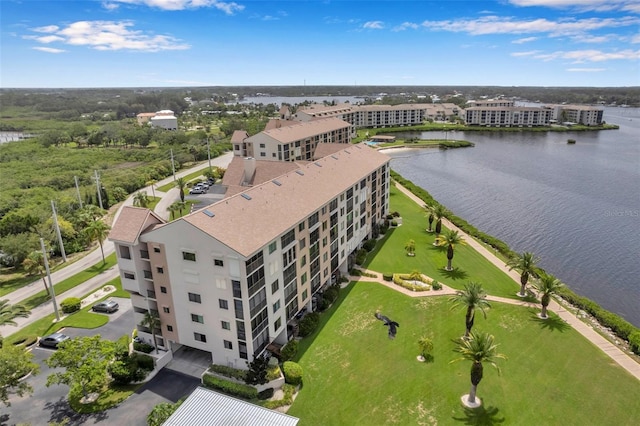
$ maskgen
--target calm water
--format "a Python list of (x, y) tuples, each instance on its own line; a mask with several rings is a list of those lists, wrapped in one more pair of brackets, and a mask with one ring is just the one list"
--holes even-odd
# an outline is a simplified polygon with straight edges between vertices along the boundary
[[(620, 315), (640, 327), (640, 109), (624, 108), (606, 108), (605, 121), (620, 125), (620, 130), (577, 133), (526, 133), (450, 132), (446, 135), (438, 132), (424, 132), (422, 138), (466, 139), (475, 143), (476, 147), (442, 151), (430, 149), (386, 151), (392, 158), (391, 167), (408, 179), (427, 190), (440, 202), (478, 228), (504, 241), (518, 252), (531, 251), (541, 258), (541, 266), (562, 280), (575, 291), (596, 301), (605, 308)], [(577, 139), (576, 145), (567, 145), (567, 138)]]

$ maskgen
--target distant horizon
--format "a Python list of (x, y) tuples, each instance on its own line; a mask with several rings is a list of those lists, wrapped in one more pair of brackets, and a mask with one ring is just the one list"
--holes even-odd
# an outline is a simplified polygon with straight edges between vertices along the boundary
[(519, 0), (381, 1), (340, 0), (278, 1), (262, 0), (2, 0), (0, 87), (20, 89), (165, 88), (199, 87), (382, 86), (595, 87), (637, 87), (640, 83), (640, 2), (636, 0)]

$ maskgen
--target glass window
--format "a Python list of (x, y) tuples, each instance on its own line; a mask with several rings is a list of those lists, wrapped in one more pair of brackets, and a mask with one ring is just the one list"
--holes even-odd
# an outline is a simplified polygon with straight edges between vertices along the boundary
[(161, 252), (159, 247), (154, 247), (153, 249), (154, 253), (159, 253)]
[(189, 301), (197, 303), (201, 303), (201, 296), (198, 294), (192, 293), (188, 293), (188, 295)]
[(280, 300), (277, 300), (273, 305), (273, 311), (274, 313), (278, 311), (281, 306)]
[(189, 261), (196, 261), (196, 257), (195, 253), (189, 252), (182, 252), (183, 256), (183, 259)]
[(276, 251), (277, 247), (277, 241), (273, 241), (273, 242), (269, 244), (269, 254), (271, 254)]
[(224, 265), (224, 264), (223, 260), (219, 259), (214, 259), (214, 265), (219, 267), (223, 267)]
[(203, 324), (204, 322), (203, 315), (191, 314), (191, 318), (192, 322), (202, 323)]
[(157, 273), (162, 274), (164, 273), (164, 271), (163, 267), (158, 267), (157, 268), (156, 267)]
[(226, 330), (230, 330), (230, 323), (227, 321), (221, 321), (221, 323), (222, 329)]
[(205, 335), (200, 333), (194, 332), (194, 338), (196, 341), (203, 342), (203, 343), (206, 342), (206, 337)]
[(275, 321), (274, 326), (274, 331), (276, 331), (280, 328), (282, 323), (281, 318), (279, 318)]
[(170, 308), (166, 306), (163, 306), (163, 312), (168, 314), (169, 312), (170, 314)]
[(166, 294), (167, 292), (167, 288), (165, 286), (161, 286), (160, 289), (161, 293), (162, 293)]
[(131, 280), (135, 279), (135, 275), (132, 273), (124, 272), (124, 278), (129, 279), (133, 279)]
[(219, 307), (222, 309), (228, 309), (228, 301), (223, 299), (219, 299)]
[(230, 349), (231, 351), (232, 347), (232, 342), (225, 340), (224, 341), (224, 345), (225, 349)]
[(174, 326), (170, 325), (165, 326), (167, 327), (167, 331), (171, 332), (173, 331), (173, 327)]

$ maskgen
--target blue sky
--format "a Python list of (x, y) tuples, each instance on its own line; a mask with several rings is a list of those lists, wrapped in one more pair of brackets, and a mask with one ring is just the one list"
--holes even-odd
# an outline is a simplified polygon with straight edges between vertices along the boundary
[(640, 1), (634, 0), (373, 1), (343, 0), (308, 1), (126, 0), (82, 1), (31, 0), (1, 0), (0, 5), (0, 87), (139, 87), (248, 85), (448, 85), (549, 86), (640, 86)]

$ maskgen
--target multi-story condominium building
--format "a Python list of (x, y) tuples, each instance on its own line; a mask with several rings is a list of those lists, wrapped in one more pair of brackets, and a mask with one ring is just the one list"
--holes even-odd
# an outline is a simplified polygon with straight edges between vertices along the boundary
[(335, 117), (305, 122), (298, 122), (292, 121), (283, 126), (268, 129), (245, 139), (240, 143), (233, 143), (234, 156), (251, 156), (260, 160), (281, 161), (311, 160), (315, 151), (316, 146), (321, 143), (329, 143), (350, 144), (354, 130), (351, 124), (340, 119)]
[(162, 110), (154, 113), (143, 113), (137, 114), (137, 121), (139, 125), (149, 124), (153, 127), (161, 128), (167, 130), (177, 130), (178, 126), (177, 119), (174, 114), (174, 112), (170, 110)]
[(521, 127), (548, 126), (552, 118), (553, 112), (550, 108), (530, 107), (472, 107), (465, 109), (465, 120), (467, 125), (474, 125), (492, 127), (506, 127), (517, 126)]
[(603, 114), (603, 110), (601, 107), (597, 107), (584, 105), (568, 105), (548, 105), (547, 108), (552, 108), (553, 112), (552, 119), (557, 121), (559, 123), (572, 123), (590, 126), (602, 124)]
[(152, 331), (142, 325), (145, 312), (157, 313), (161, 321), (161, 329), (157, 330), (156, 344), (172, 351), (183, 345), (209, 352), (214, 363), (246, 368), (246, 361), (265, 350), (269, 344), (285, 344), (292, 336), (295, 317), (302, 309), (313, 310), (314, 294), (323, 290), (335, 277), (349, 270), (350, 256), (384, 219), (389, 209), (389, 157), (363, 144), (351, 145), (313, 162), (296, 163), (298, 167), (280, 176), (230, 196), (203, 209), (168, 223), (148, 209), (124, 207), (109, 236), (115, 245), (123, 288), (131, 293), (135, 320), (141, 338), (151, 342)]
[(467, 103), (467, 107), (511, 107), (515, 106), (514, 100), (504, 99), (486, 99), (482, 100), (469, 100)]

